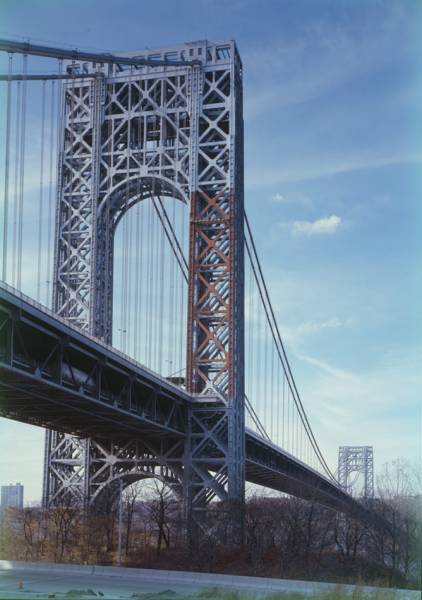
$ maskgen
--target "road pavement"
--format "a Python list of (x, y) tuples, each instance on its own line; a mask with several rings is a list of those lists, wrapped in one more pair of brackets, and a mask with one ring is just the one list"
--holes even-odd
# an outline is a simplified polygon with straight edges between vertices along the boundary
[[(0, 600), (43, 600), (49, 598), (69, 600), (82, 598), (87, 599), (102, 598), (106, 600), (142, 599), (149, 600), (175, 600), (197, 600), (205, 590), (236, 591), (242, 593), (242, 597), (261, 598), (279, 592), (288, 600), (294, 595), (295, 600), (301, 595), (310, 597), (320, 596), (325, 593), (342, 591), (346, 597), (353, 594), (355, 586), (337, 586), (333, 584), (300, 581), (185, 572), (78, 565), (65, 565), (42, 563), (29, 563), (14, 561), (0, 561)], [(420, 592), (405, 590), (385, 590), (386, 600), (420, 600)], [(378, 588), (362, 588), (362, 592), (377, 593), (377, 600), (381, 600), (385, 592)], [(221, 597), (219, 593), (207, 595), (208, 600)]]

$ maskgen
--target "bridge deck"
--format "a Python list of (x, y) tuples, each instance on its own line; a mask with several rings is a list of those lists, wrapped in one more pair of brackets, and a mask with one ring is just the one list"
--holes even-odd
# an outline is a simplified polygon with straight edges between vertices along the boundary
[[(116, 350), (58, 318), (49, 310), (2, 283), (0, 289), (0, 416), (85, 437), (114, 438), (124, 439), (149, 436), (179, 439), (185, 437), (185, 415), (188, 404), (197, 400), (182, 388), (170, 382)], [(334, 509), (364, 515), (364, 508), (340, 489), (335, 483), (285, 451), (251, 431), (246, 430), (246, 478), (249, 482), (324, 504)]]

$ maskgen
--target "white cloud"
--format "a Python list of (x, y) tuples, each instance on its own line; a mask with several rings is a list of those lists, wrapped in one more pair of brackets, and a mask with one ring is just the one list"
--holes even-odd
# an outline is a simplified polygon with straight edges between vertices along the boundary
[(331, 235), (336, 232), (341, 224), (341, 218), (335, 214), (330, 216), (321, 218), (315, 221), (294, 221), (291, 226), (291, 231), (292, 235), (297, 236), (303, 235), (307, 236), (316, 235)]
[(352, 328), (355, 322), (350, 318), (340, 319), (336, 317), (323, 320), (314, 320), (304, 321), (295, 326), (290, 326), (286, 325), (282, 322), (278, 323), (283, 341), (298, 358), (305, 360), (301, 353), (301, 349), (311, 343), (312, 345), (312, 336), (324, 335), (328, 332), (335, 332), (343, 328)]
[(288, 199), (283, 195), (279, 193), (274, 194), (272, 197), (273, 202), (278, 203), (283, 203), (288, 202)]
[(301, 335), (310, 335), (319, 333), (324, 330), (331, 329), (336, 329), (341, 327), (345, 324), (338, 318), (334, 317), (323, 321), (308, 321), (300, 324), (296, 329), (297, 333)]

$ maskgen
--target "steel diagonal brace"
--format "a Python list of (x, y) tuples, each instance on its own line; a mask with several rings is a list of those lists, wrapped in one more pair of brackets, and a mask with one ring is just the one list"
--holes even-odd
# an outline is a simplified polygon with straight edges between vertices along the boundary
[[(211, 429), (207, 429), (198, 418), (194, 414), (192, 417), (195, 421), (201, 428), (205, 435), (201, 435), (201, 440), (199, 444), (195, 446), (192, 452), (193, 458), (197, 456), (199, 451), (203, 449), (209, 442), (211, 440), (215, 443), (224, 456), (227, 454), (227, 447), (222, 444), (217, 436), (219, 432), (224, 424), (225, 419), (227, 418), (227, 414), (225, 412)], [(193, 433), (192, 438), (197, 437)]]
[(219, 499), (224, 500), (228, 498), (228, 495), (225, 489), (216, 481), (215, 476), (210, 475), (207, 469), (201, 467), (195, 464), (191, 465), (201, 480), (201, 486), (203, 486), (199, 492), (194, 496), (193, 501), (198, 501), (204, 494), (207, 495), (206, 488), (211, 489), (214, 493)]

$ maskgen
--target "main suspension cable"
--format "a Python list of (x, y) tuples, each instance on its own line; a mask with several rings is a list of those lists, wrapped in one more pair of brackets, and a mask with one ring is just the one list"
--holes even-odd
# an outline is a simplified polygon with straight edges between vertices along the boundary
[(302, 403), (287, 357), (273, 309), (269, 296), (267, 288), (258, 256), (249, 221), (245, 212), (244, 218), (250, 241), (250, 245), (245, 235), (245, 246), (250, 260), (253, 266), (253, 270), (264, 310), (278, 352), (279, 358), (283, 365), (293, 399), (306, 432), (320, 463), (328, 475), (335, 481), (335, 478), (324, 458), (311, 427)]

